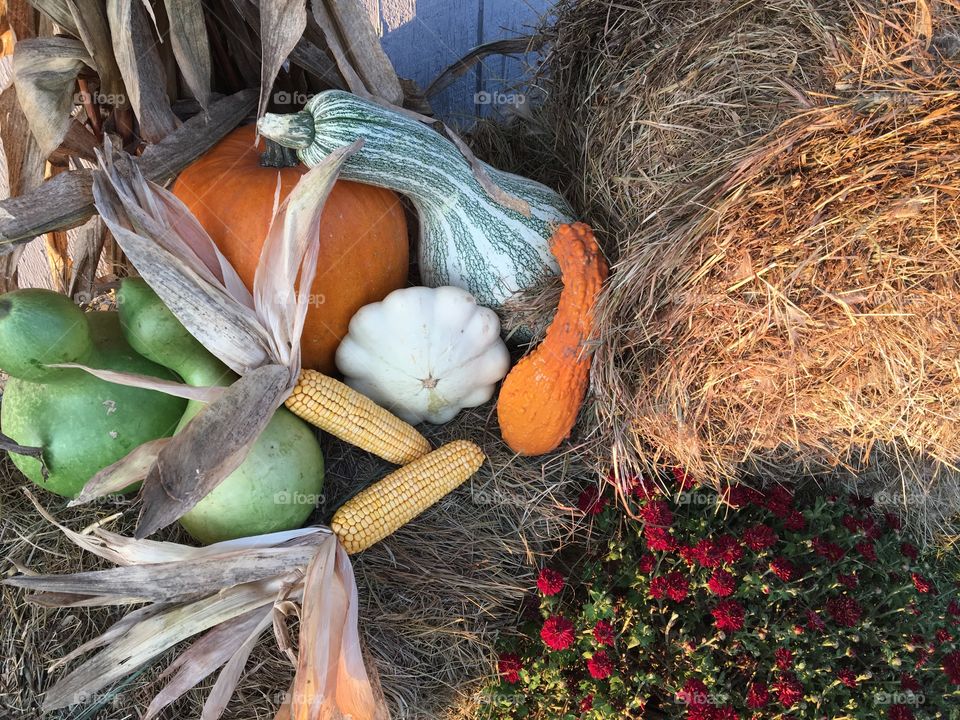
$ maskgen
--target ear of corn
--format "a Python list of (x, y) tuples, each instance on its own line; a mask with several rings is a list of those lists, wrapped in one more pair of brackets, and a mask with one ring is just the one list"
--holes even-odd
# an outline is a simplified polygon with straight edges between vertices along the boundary
[(412, 520), (468, 479), (479, 469), (486, 457), (475, 443), (457, 439), (395, 471), (359, 493), (339, 508), (332, 519), (331, 527), (349, 554), (354, 554), (363, 551)]
[(429, 453), (431, 449), (429, 442), (413, 427), (347, 385), (317, 371), (303, 369), (297, 384), (286, 402), (287, 408), (299, 417), (338, 438), (396, 464), (406, 464)]

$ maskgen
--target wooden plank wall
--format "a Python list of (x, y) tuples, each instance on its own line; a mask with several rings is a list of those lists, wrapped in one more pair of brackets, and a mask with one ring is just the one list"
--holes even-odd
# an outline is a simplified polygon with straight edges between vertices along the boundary
[[(552, 4), (552, 0), (362, 0), (381, 36), (385, 48), (400, 75), (413, 80), (423, 88), (441, 71), (477, 45), (494, 40), (528, 34)], [(536, 57), (514, 58), (491, 56), (478, 63), (473, 69), (431, 100), (436, 114), (447, 122), (462, 128), (467, 127), (476, 119), (497, 111), (494, 102), (510, 101), (507, 95), (521, 80)], [(42, 240), (31, 243), (19, 263), (21, 286), (50, 287), (50, 282)]]

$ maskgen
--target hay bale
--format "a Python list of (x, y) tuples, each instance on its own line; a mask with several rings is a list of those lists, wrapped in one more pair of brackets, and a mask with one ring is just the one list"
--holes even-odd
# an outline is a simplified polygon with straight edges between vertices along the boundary
[[(960, 498), (951, 465), (960, 455), (960, 397), (957, 196), (960, 173), (960, 68), (948, 57), (957, 45), (957, 8), (953, 2), (793, 2), (788, 0), (620, 2), (568, 2), (558, 17), (549, 110), (558, 129), (557, 144), (579, 181), (572, 194), (586, 217), (599, 225), (616, 268), (604, 298), (593, 385), (602, 437), (620, 464), (640, 469), (679, 464), (714, 482), (747, 472), (875, 474), (929, 497), (934, 486), (955, 512)], [(947, 519), (920, 512), (929, 529)]]

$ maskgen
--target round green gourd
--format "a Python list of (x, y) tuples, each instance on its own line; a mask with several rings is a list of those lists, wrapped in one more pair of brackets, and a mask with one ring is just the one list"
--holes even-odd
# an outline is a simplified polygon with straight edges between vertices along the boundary
[[(280, 408), (256, 441), (242, 464), (180, 520), (180, 524), (198, 541), (207, 543), (301, 527), (312, 513), (323, 489), (324, 465), (323, 456), (313, 430), (305, 423), (284, 408)], [(145, 356), (176, 371), (187, 384), (194, 386), (225, 386), (236, 380), (236, 375), (206, 350), (182, 325), (143, 280), (125, 278), (118, 293), (118, 302), (124, 333), (131, 345)], [(181, 430), (203, 407), (202, 402), (190, 401), (176, 430)]]
[(117, 312), (84, 313), (66, 297), (46, 290), (18, 290), (0, 297), (0, 367), (10, 373), (0, 409), (0, 431), (21, 445), (43, 449), (43, 465), (38, 458), (10, 453), (15, 466), (35, 484), (64, 497), (73, 497), (96, 472), (119, 460), (142, 443), (172, 434), (184, 411), (186, 401), (159, 393), (105, 382), (81, 370), (45, 368), (43, 364), (76, 362), (95, 367), (174, 379), (176, 375), (136, 353), (123, 338)]

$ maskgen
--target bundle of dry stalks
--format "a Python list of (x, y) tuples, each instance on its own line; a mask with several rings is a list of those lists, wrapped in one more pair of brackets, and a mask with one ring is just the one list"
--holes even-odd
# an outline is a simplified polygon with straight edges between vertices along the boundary
[(713, 482), (753, 471), (775, 480), (801, 473), (870, 474), (873, 489), (879, 484), (928, 531), (941, 526), (960, 504), (952, 463), (960, 456), (960, 367), (956, 364), (960, 307), (957, 201), (960, 173), (960, 68), (950, 57), (957, 44), (957, 6), (952, 2), (656, 2), (614, 3), (599, 1), (567, 4), (560, 14), (550, 68), (554, 75), (549, 110), (558, 130), (557, 144), (579, 182), (573, 193), (582, 211), (605, 231), (606, 249), (617, 261), (604, 301), (593, 382), (602, 439), (613, 453), (600, 461), (635, 470), (678, 464)]

